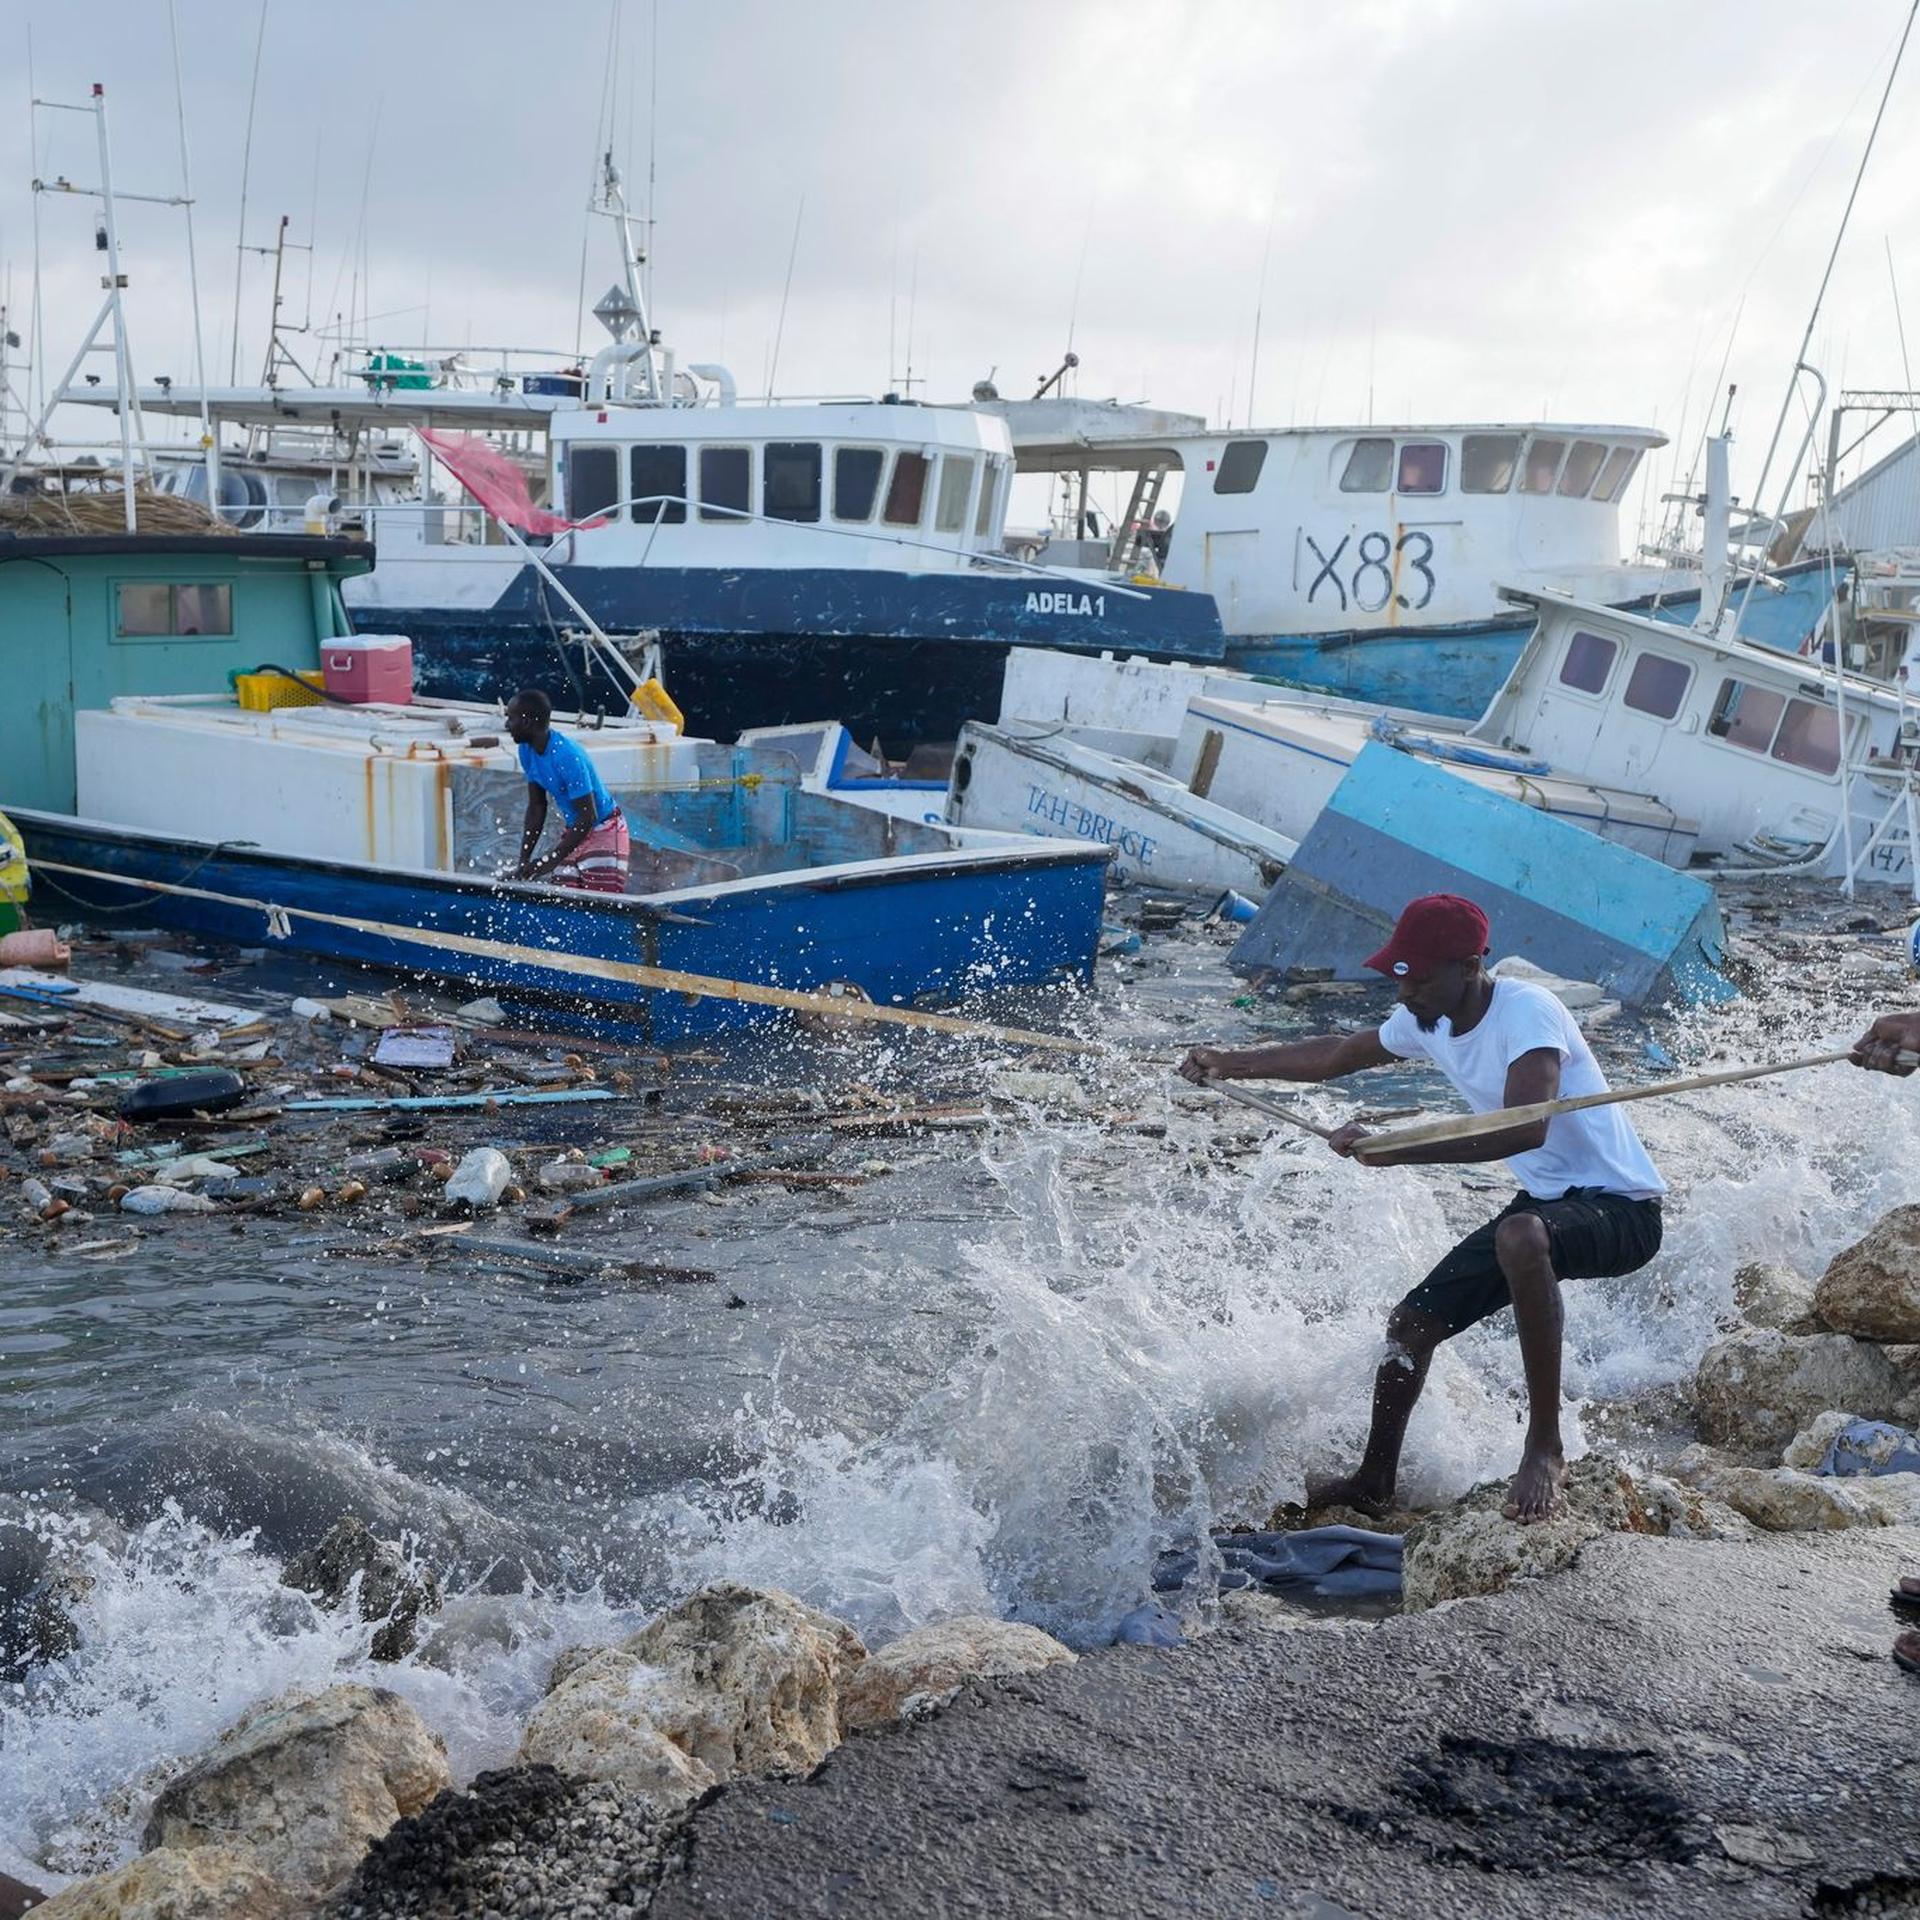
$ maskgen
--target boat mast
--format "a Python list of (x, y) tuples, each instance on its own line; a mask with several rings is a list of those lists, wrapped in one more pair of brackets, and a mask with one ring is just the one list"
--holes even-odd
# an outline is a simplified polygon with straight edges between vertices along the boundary
[[(629, 365), (638, 371), (641, 401), (658, 404), (662, 399), (657, 352), (660, 338), (651, 325), (643, 285), (643, 269), (647, 263), (647, 251), (636, 241), (632, 217), (625, 196), (621, 177), (610, 144), (602, 156), (601, 177), (589, 211), (606, 214), (614, 223), (619, 236), (623, 286), (610, 291), (595, 310), (619, 342), (630, 331), (634, 339)], [(613, 294), (624, 293), (625, 313)]]
[[(135, 450), (146, 460), (147, 443), (126, 329), (122, 296), (128, 282), (119, 260), (115, 191), (113, 187), (104, 86), (95, 82), (87, 106), (35, 99), (32, 108), (94, 115), (101, 177), (99, 187), (78, 187), (61, 175), (50, 182), (36, 177), (31, 184), (35, 194), (54, 192), (92, 196), (103, 202), (95, 237), (96, 250), (106, 255), (107, 271), (102, 278), (105, 300), (60, 381), (55, 385), (19, 454), (0, 477), (0, 491), (9, 490), (18, 469), (34, 448), (49, 446), (48, 429), (53, 413), (64, 403), (86, 357), (95, 351), (114, 354), (126, 527), (136, 533)], [(165, 206), (185, 206), (189, 202), (181, 195), (124, 194), (118, 197)], [(101, 333), (111, 327), (111, 344), (101, 342)]]

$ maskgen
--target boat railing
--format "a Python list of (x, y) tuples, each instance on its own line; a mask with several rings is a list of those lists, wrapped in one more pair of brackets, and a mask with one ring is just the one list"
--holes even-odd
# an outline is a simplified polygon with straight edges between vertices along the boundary
[[(1049, 567), (987, 548), (971, 548), (933, 539), (914, 538), (906, 531), (886, 533), (824, 521), (798, 521), (745, 509), (728, 508), (718, 513), (709, 507), (706, 516), (710, 524), (735, 521), (943, 555), (947, 559), (1086, 588), (1087, 574)], [(374, 530), (379, 516), (480, 516), (482, 536), (471, 540), (423, 539), (425, 545), (499, 545), (484, 535), (492, 516), (474, 503), (395, 502), (359, 506), (349, 512)], [(622, 501), (618, 508), (663, 508), (677, 505), (691, 514), (702, 504), (688, 496), (661, 494)], [(596, 530), (588, 526), (554, 536), (545, 549), (547, 559), (558, 564), (574, 563), (576, 533)], [(643, 568), (650, 563), (661, 525), (673, 525), (660, 513), (648, 527), (648, 537), (637, 560), (627, 563)], [(1129, 585), (1103, 580), (1099, 591), (1146, 601), (1150, 592)]]

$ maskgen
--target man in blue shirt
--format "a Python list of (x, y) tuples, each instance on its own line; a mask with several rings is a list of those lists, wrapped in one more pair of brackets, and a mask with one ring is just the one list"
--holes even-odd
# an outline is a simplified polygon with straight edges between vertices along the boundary
[[(551, 876), (557, 884), (583, 890), (617, 893), (626, 891), (630, 858), (629, 834), (622, 813), (612, 800), (591, 758), (578, 744), (553, 730), (549, 697), (535, 689), (524, 689), (515, 695), (506, 708), (507, 727), (517, 746), (520, 766), (528, 781), (528, 800), (516, 879), (531, 880)], [(550, 796), (560, 804), (565, 822), (561, 834), (544, 857), (534, 857), (546, 825)]]

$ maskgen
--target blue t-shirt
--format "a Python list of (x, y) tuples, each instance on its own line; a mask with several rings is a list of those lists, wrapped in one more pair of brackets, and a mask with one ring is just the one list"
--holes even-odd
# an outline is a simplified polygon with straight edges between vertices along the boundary
[(550, 728), (547, 753), (537, 755), (529, 744), (518, 745), (518, 762), (530, 785), (537, 786), (558, 801), (569, 816), (579, 801), (591, 795), (594, 803), (594, 825), (603, 824), (616, 809), (590, 756), (576, 743)]

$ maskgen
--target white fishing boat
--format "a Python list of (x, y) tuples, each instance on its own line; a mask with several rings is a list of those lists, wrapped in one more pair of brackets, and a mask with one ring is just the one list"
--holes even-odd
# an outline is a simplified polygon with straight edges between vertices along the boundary
[[(612, 338), (586, 363), (418, 348), (360, 350), (324, 386), (275, 377), (252, 389), (160, 384), (126, 394), (68, 386), (61, 399), (190, 420), (213, 437), (246, 436), (239, 456), (174, 467), (174, 486), (199, 493), (231, 522), (271, 530), (297, 511), (303, 532), (352, 526), (378, 542), (380, 570), (350, 585), (346, 602), (357, 629), (409, 635), (425, 693), (486, 701), (529, 683), (566, 698), (573, 668), (563, 632), (577, 620), (668, 648), (676, 695), (705, 730), (720, 736), (832, 714), (895, 751), (954, 737), (963, 718), (991, 712), (1009, 647), (1124, 647), (1176, 658), (1219, 659), (1225, 642), (1211, 598), (1096, 569), (1059, 568), (1009, 555), (1002, 535), (1014, 464), (1006, 423), (978, 405), (932, 406), (898, 396), (743, 395), (725, 366), (680, 360), (649, 320), (642, 256), (611, 155), (603, 160), (597, 200), (618, 238), (619, 277), (592, 310)], [(451, 481), (452, 461), (413, 447), (414, 429), (480, 432), (522, 470), (533, 507), (569, 518), (538, 565)]]
[(1256, 899), (1263, 896), (1297, 851), (1295, 840), (1190, 790), (1184, 782), (1168, 772), (1082, 744), (1062, 731), (974, 722), (963, 729), (956, 750), (945, 812), (948, 824), (1099, 844), (1111, 849), (1114, 877), (1168, 891), (1216, 894), (1228, 890)]
[[(1687, 866), (1698, 840), (1693, 821), (1646, 790), (1565, 773), (1538, 754), (1490, 745), (1449, 719), (1272, 687), (1247, 676), (1164, 663), (1094, 660), (1034, 652), (1008, 664), (1000, 724), (1018, 744), (1022, 735), (1068, 739), (1078, 750), (1128, 757), (1199, 801), (1292, 841), (1302, 840), (1368, 743), (1383, 742), (1474, 784), (1671, 866)], [(994, 824), (1012, 824), (1008, 810)]]
[[(1216, 601), (1227, 636), (1227, 665), (1340, 695), (1465, 719), (1482, 712), (1520, 651), (1527, 625), (1499, 595), (1501, 583), (1553, 590), (1689, 622), (1697, 616), (1703, 584), (1697, 556), (1670, 549), (1653, 565), (1624, 561), (1620, 508), (1646, 457), (1666, 443), (1652, 428), (1577, 422), (1335, 426), (1234, 432), (1145, 409), (1049, 398), (1002, 402), (1020, 472), (1057, 475), (1065, 502), (1061, 531), (1028, 542), (1025, 553), (1141, 569)], [(1742, 608), (1747, 637), (1794, 651), (1817, 624), (1832, 585), (1821, 568), (1776, 551), (1768, 589)], [(1109, 524), (1099, 522), (1092, 482), (1119, 480), (1131, 493)]]

